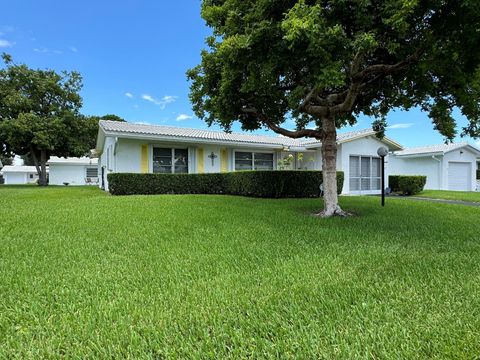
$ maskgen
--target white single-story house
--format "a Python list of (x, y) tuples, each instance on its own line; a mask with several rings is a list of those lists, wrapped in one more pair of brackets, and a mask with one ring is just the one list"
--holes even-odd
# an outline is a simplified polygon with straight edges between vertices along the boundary
[(8, 165), (3, 167), (0, 171), (4, 179), (4, 184), (9, 185), (32, 184), (36, 183), (39, 177), (35, 166), (12, 165)]
[[(99, 155), (99, 186), (108, 190), (107, 173), (214, 173), (247, 170), (270, 170), (279, 169), (281, 160), (287, 158), (293, 159), (286, 168), (282, 162), (282, 168), (295, 169), (321, 170), (321, 143), (313, 139), (293, 139), (285, 137), (214, 131), (154, 125), (148, 125), (102, 120), (99, 124), (96, 151)], [(406, 149), (390, 138), (378, 139), (372, 129), (338, 134), (337, 170), (344, 172), (345, 179), (342, 194), (378, 194), (381, 190), (381, 175), (380, 158), (377, 154), (378, 147), (385, 147), (390, 151), (386, 159), (385, 169), (388, 187), (388, 174), (411, 175), (427, 175), (427, 188), (443, 189), (446, 184), (451, 184), (446, 188), (458, 190), (474, 190), (476, 166), (480, 151), (471, 145), (465, 144), (448, 145), (448, 148), (432, 147), (435, 151), (422, 154), (418, 150)]]
[(480, 150), (473, 146), (465, 142), (466, 143), (455, 143), (409, 148), (396, 152), (390, 156), (389, 163), (389, 174), (395, 175), (423, 175), (427, 176), (427, 181), (425, 189), (442, 190), (467, 191), (475, 191), (477, 186), (476, 176), (477, 162), (480, 155)]
[(99, 181), (98, 178), (98, 159), (85, 157), (79, 158), (71, 157), (67, 158), (51, 157), (48, 162), (49, 168), (49, 185), (97, 185)]
[[(321, 143), (313, 139), (293, 139), (285, 137), (214, 131), (153, 125), (137, 124), (100, 120), (96, 151), (99, 155), (100, 186), (108, 190), (107, 173), (210, 173), (246, 170), (271, 170), (279, 168), (278, 162), (292, 154), (293, 160), (287, 168), (294, 169), (321, 169)], [(338, 141), (337, 169), (344, 172), (345, 178), (343, 193), (356, 194), (372, 194), (380, 192), (380, 159), (377, 154), (378, 147), (387, 147), (391, 152), (404, 149), (399, 144), (389, 138), (377, 139), (372, 129), (339, 134)]]

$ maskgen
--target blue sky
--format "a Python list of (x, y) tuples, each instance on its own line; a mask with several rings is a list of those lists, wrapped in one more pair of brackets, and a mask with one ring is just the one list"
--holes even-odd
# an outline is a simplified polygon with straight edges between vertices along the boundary
[[(188, 97), (189, 86), (185, 74), (186, 70), (198, 64), (205, 37), (210, 33), (200, 16), (200, 0), (161, 1), (157, 0), (95, 0), (70, 1), (50, 0), (17, 0), (0, 2), (0, 51), (12, 54), (16, 62), (25, 63), (32, 67), (51, 68), (58, 70), (77, 70), (82, 74), (84, 82), (82, 93), (84, 101), (83, 113), (100, 115), (114, 113), (132, 122), (139, 122), (199, 128), (206, 128), (206, 123), (194, 117)], [(418, 110), (406, 112), (392, 112), (387, 119), (390, 125), (386, 134), (406, 146), (440, 143), (444, 140), (433, 128), (427, 115)], [(372, 121), (367, 118), (360, 118), (356, 129), (369, 127)], [(456, 112), (460, 126), (466, 121)]]

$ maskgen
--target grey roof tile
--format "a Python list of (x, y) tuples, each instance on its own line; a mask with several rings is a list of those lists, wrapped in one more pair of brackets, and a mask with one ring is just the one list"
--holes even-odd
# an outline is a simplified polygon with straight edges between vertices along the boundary
[[(134, 134), (152, 136), (169, 136), (183, 138), (200, 139), (242, 143), (303, 147), (309, 145), (321, 144), (320, 141), (313, 139), (294, 139), (282, 136), (261, 135), (244, 133), (229, 133), (217, 131), (157, 125), (137, 124), (133, 123), (102, 120), (99, 124), (105, 132), (115, 133)], [(373, 129), (362, 129), (362, 130), (339, 133), (337, 137), (339, 143), (360, 137), (370, 135), (374, 135)]]
[(462, 148), (466, 146), (471, 146), (478, 151), (478, 149), (467, 142), (462, 142), (460, 143), (440, 144), (425, 146), (407, 148), (401, 151), (394, 152), (395, 154), (400, 156), (417, 155), (426, 154), (443, 153), (443, 154), (454, 150)]

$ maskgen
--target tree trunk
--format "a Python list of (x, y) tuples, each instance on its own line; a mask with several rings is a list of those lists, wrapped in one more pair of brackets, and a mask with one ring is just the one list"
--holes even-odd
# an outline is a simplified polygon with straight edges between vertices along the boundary
[(41, 150), (40, 165), (41, 173), (39, 173), (39, 185), (42, 186), (47, 186), (48, 184), (47, 176), (46, 165), (47, 159), (46, 150)]
[(322, 118), (322, 167), (323, 181), (324, 203), (324, 210), (319, 215), (323, 217), (329, 217), (337, 215), (340, 216), (345, 216), (348, 214), (342, 210), (338, 203), (336, 166), (337, 148), (336, 136), (337, 138), (335, 119), (330, 117)]
[(32, 156), (39, 178), (38, 184), (41, 186), (47, 186), (48, 184), (46, 172), (46, 151), (41, 149), (40, 154), (40, 160), (38, 154), (32, 147), (30, 151), (30, 153)]

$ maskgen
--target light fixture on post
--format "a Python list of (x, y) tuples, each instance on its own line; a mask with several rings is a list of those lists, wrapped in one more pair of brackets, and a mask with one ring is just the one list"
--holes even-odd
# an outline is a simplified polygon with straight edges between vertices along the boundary
[(377, 154), (380, 156), (381, 160), (381, 195), (382, 199), (381, 202), (382, 206), (385, 206), (385, 158), (388, 154), (388, 150), (387, 148), (382, 146), (377, 150)]

